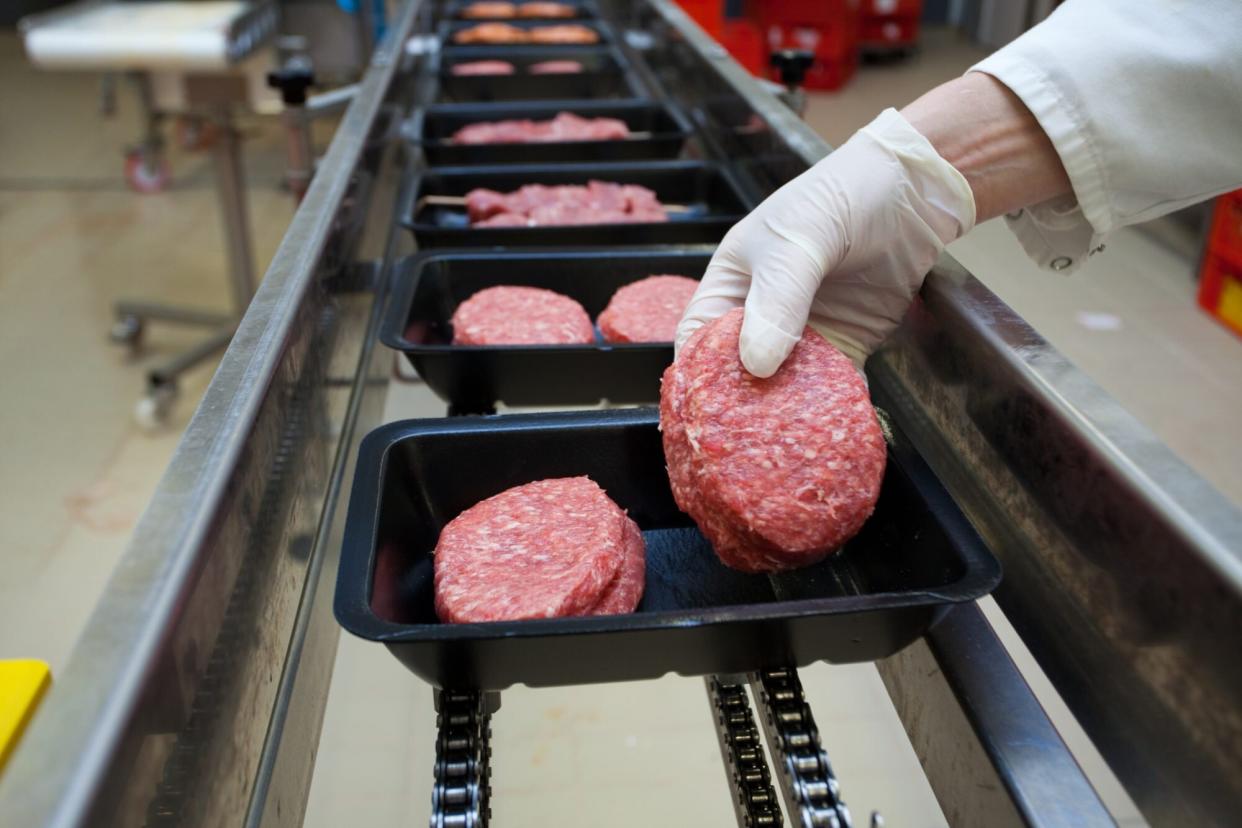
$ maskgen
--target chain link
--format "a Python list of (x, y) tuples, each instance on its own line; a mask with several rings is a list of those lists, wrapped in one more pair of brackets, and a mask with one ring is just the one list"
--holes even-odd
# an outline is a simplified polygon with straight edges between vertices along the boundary
[(790, 819), (803, 828), (853, 828), (849, 811), (840, 797), (840, 788), (824, 750), (809, 706), (806, 701), (796, 670), (789, 668), (763, 671), (750, 676), (751, 689), (755, 696), (766, 735), (781, 770), (782, 789)]
[(754, 722), (750, 703), (744, 685), (727, 683), (716, 676), (707, 676), (705, 681), (722, 753), (733, 794), (733, 800), (739, 826), (743, 828), (774, 828), (784, 823), (771, 781), (769, 768), (759, 732)]
[(438, 732), (430, 828), (487, 828), (490, 820), (490, 714), (485, 711), (485, 700), (479, 692), (439, 691), (437, 720)]

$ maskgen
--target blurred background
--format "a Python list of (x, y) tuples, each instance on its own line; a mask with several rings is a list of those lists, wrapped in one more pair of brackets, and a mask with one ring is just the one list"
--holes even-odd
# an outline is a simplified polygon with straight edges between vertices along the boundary
[[(212, 44), (178, 62), (154, 48), (149, 69), (134, 72), (70, 36), (36, 46), (30, 22), (55, 23), (66, 7), (41, 0), (16, 0), (0, 7), (0, 377), (3, 390), (0, 543), (6, 570), (0, 582), (0, 657), (29, 656), (62, 666), (209, 380), (247, 287), (261, 277), (297, 205), (296, 143), (305, 140), (320, 154), (331, 139), (339, 107), (299, 127), (282, 114), (301, 83), (295, 72), (280, 89), (268, 86), (267, 73), (306, 57), (323, 89), (353, 81), (384, 21), (378, 9), (326, 2), (281, 2), (279, 21), (247, 20), (249, 26), (279, 25), (279, 32), (217, 76), (210, 70)], [(1242, 503), (1242, 445), (1237, 437), (1242, 408), (1242, 197), (1235, 194), (1146, 226), (1124, 229), (1078, 273), (1065, 279), (1037, 271), (1000, 222), (985, 223), (949, 249), (953, 255), (1233, 502)], [(686, 11), (752, 73), (768, 77), (771, 51), (794, 46), (816, 55), (805, 80), (807, 120), (832, 143), (840, 143), (884, 107), (902, 105), (959, 73), (1051, 12), (1052, 0), (681, 0)], [(366, 825), (401, 824), (421, 803), (422, 788), (379, 801), (363, 787), (346, 798), (337, 789), (313, 789), (308, 823), (335, 825), (360, 812)], [(510, 740), (564, 746), (567, 728), (579, 739), (629, 739), (552, 694)], [(372, 674), (360, 667), (333, 685), (334, 704), (367, 676), (402, 677), (401, 668), (377, 647), (365, 656), (342, 648), (343, 657), (374, 661)], [(355, 707), (329, 714), (323, 750), (356, 751), (354, 717), (382, 715)], [(857, 755), (852, 780), (914, 762), (873, 747)], [(719, 764), (709, 730), (694, 722), (699, 749), (687, 766), (715, 779)], [(180, 3), (232, 23), (263, 3)], [(903, 826), (944, 824), (918, 789)], [(179, 4), (91, 3), (97, 16), (110, 11)], [(183, 114), (189, 99), (212, 101), (216, 117)], [(132, 33), (140, 51), (140, 18), (122, 18), (109, 24)], [(633, 689), (592, 702), (602, 709), (631, 702)], [(855, 717), (837, 724), (866, 742), (872, 733)], [(152, 303), (182, 312), (144, 318), (141, 310)], [(384, 688), (401, 710), (410, 709), (410, 693)], [(545, 756), (568, 774), (580, 756)], [(662, 751), (658, 740), (635, 747), (656, 760)], [(696, 685), (686, 707), (705, 715)], [(661, 683), (652, 691), (665, 700), (678, 692)]]

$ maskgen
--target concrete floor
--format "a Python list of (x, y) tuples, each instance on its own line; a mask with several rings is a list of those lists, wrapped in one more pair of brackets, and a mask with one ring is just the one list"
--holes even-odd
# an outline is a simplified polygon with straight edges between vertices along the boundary
[[(130, 415), (143, 386), (143, 366), (189, 341), (183, 332), (153, 328), (145, 355), (134, 361), (106, 342), (112, 301), (130, 295), (225, 309), (228, 293), (208, 159), (173, 149), (174, 188), (158, 196), (137, 196), (126, 190), (121, 174), (121, 148), (139, 133), (132, 106), (124, 106), (115, 121), (101, 121), (95, 110), (96, 77), (30, 70), (13, 34), (0, 34), (0, 245), (0, 386), (7, 392), (0, 410), (0, 432), (5, 434), (0, 493), (7, 518), (0, 527), (6, 577), (0, 581), (0, 657), (39, 657), (60, 669), (212, 372), (209, 364), (188, 376), (168, 430), (154, 435), (139, 431)], [(1135, 231), (1124, 231), (1080, 273), (1068, 280), (1034, 271), (1001, 225), (991, 222), (953, 246), (955, 255), (1226, 495), (1242, 504), (1242, 447), (1236, 439), (1237, 411), (1242, 410), (1242, 343), (1194, 308), (1192, 267)], [(580, 821), (595, 825), (662, 824), (720, 826), (731, 820), (700, 681), (670, 678), (629, 685), (507, 693), (496, 723), (496, 813), (499, 824), (526, 825)], [(430, 785), (431, 697), (384, 650), (344, 637), (342, 641), (306, 824), (409, 825), (424, 819)], [(855, 815), (882, 810), (889, 825), (913, 828), (945, 824), (872, 667), (818, 667), (803, 674), (826, 742)], [(981, 53), (950, 35), (932, 32), (922, 54), (900, 65), (865, 67), (841, 94), (813, 96), (808, 118), (832, 141), (839, 142), (885, 105), (901, 105), (971, 64)], [(277, 188), (283, 161), (278, 130), (272, 121), (247, 121), (249, 190), (256, 263), (261, 272), (292, 213), (291, 201)], [(403, 387), (392, 394), (393, 417), (437, 410), (420, 392)], [(1128, 801), (1103, 775), (1104, 796), (1125, 824), (1141, 824)], [(1067, 739), (1083, 742), (1066, 720)]]

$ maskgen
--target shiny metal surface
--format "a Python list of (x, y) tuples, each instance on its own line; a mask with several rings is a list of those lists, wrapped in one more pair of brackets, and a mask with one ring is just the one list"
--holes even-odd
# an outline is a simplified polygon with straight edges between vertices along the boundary
[[(264, 789), (263, 799), (251, 807), (260, 769), (287, 767), (264, 749), (269, 736), (279, 735), (280, 710), (301, 709), (298, 728), (315, 743), (337, 633), (315, 575), (332, 570), (338, 545), (332, 543), (330, 522), (345, 465), (339, 461), (347, 412), (356, 431), (368, 429), (363, 410), (348, 406), (372, 317), (373, 285), (356, 280), (361, 207), (366, 205), (380, 154), (373, 150), (375, 134), (393, 121), (381, 115), (392, 86), (401, 34), (411, 28), (420, 4), (412, 2), (394, 25), (397, 37), (383, 44), (222, 363), (66, 668), (0, 784), (0, 807), (6, 826), (235, 825), (273, 801), (301, 815), (310, 765), (271, 778), (301, 783), (301, 790)], [(319, 663), (306, 660), (285, 670), (290, 648), (317, 641)], [(373, 219), (392, 225), (381, 210)]]
[[(926, 281), (921, 300), (899, 331), (867, 365), (874, 387), (889, 390), (891, 413), (916, 442), (1007, 569), (997, 600), (1148, 820), (1157, 825), (1230, 824), (1242, 808), (1242, 594), (1242, 515), (947, 254)], [(636, 17), (649, 31), (678, 30), (654, 38), (665, 46), (644, 52), (656, 75), (678, 80), (669, 85), (723, 153), (736, 160), (761, 195), (817, 161), (829, 148), (791, 112), (762, 91), (667, 0), (652, 0)]]
[[(197, 414), (71, 660), (0, 783), (0, 810), (7, 826), (297, 824), (301, 818), (337, 638), (329, 603), (339, 546), (340, 482), (352, 467), (356, 441), (378, 418), (385, 366), (371, 330), (385, 283), (384, 267), (409, 241), (391, 230), (401, 142), (385, 139), (413, 97), (400, 62), (406, 33), (427, 30), (416, 1), (394, 21)], [(1228, 824), (1242, 808), (1242, 652), (1242, 516), (967, 273), (945, 257), (933, 273), (905, 324), (869, 365), (872, 385), (1006, 566), (1007, 578), (996, 598), (1149, 820), (1158, 825)], [(1031, 807), (1053, 772), (1095, 825), (1094, 801), (1051, 741), (1039, 753), (1052, 762), (1026, 760), (1019, 733), (1048, 734), (1019, 681), (992, 654), (987, 638), (961, 615), (882, 668), (915, 745), (947, 749), (929, 734), (970, 734), (978, 749), (948, 756), (993, 774), (1007, 795), (978, 812), (1003, 824), (1061, 824), (1058, 809)], [(699, 128), (700, 153), (730, 158), (753, 195), (764, 195), (824, 155), (828, 148), (799, 118), (747, 76), (669, 0), (609, 4), (650, 66), (650, 75), (685, 106)], [(928, 764), (940, 801), (963, 801), (974, 791), (935, 780), (940, 766)], [(1010, 707), (1031, 714), (1006, 722)]]
[(914, 748), (949, 824), (966, 828), (1005, 828), (1009, 826), (1056, 826), (1060, 828), (1101, 828), (1115, 824), (977, 606), (973, 604), (954, 607), (930, 634), (916, 644), (877, 664), (881, 677), (909, 733)]
[(1006, 576), (995, 598), (1148, 820), (1157, 825), (1230, 824), (1242, 808), (1242, 668), (1238, 629), (1242, 629), (1242, 515), (968, 273), (946, 257), (937, 265), (902, 328), (868, 364), (874, 390), (893, 402), (890, 408), (1005, 566)]

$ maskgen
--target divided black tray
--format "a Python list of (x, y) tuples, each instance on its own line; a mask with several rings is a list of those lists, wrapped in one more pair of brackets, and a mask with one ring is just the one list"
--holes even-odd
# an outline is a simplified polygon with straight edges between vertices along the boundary
[[(549, 22), (561, 21), (572, 22), (598, 17), (598, 10), (595, 5), (587, 0), (552, 0), (560, 5), (571, 6), (575, 9), (575, 17), (563, 17), (551, 18), (535, 17), (513, 18), (467, 18), (462, 15), (465, 9), (479, 0), (455, 0), (445, 6), (444, 17), (455, 20), (491, 21), (510, 22), (518, 20), (535, 20)], [(519, 5), (526, 0), (511, 0), (515, 5)]]
[[(640, 87), (624, 59), (613, 49), (606, 47), (465, 46), (443, 48), (440, 59), (440, 100), (463, 102), (569, 99), (627, 99), (641, 96)], [(503, 60), (516, 66), (514, 75), (454, 76), (450, 70), (456, 64), (481, 60)], [(576, 60), (584, 66), (583, 72), (576, 74), (529, 75), (526, 67), (549, 60)]]
[[(466, 50), (489, 49), (501, 46), (517, 50), (548, 49), (558, 56), (564, 55), (566, 49), (610, 44), (614, 40), (611, 28), (599, 19), (568, 19), (564, 20), (514, 19), (505, 21), (473, 20), (452, 20), (441, 23), (441, 37), (442, 47)], [(600, 38), (593, 43), (528, 43), (524, 44), (458, 43), (454, 38), (459, 31), (485, 23), (496, 23), (501, 22), (523, 29), (540, 28), (557, 25), (580, 25), (595, 31)]]
[[(655, 412), (649, 408), (598, 412), (453, 418), (392, 423), (373, 431), (360, 445), (335, 596), (335, 615), (346, 631), (384, 644), (415, 674), (440, 687), (502, 689), (511, 685), (548, 686), (656, 678), (672, 671), (686, 676), (805, 665), (822, 660), (838, 663), (874, 661), (895, 653), (927, 631), (949, 604), (974, 600), (995, 588), (1001, 569), (929, 469), (897, 432), (890, 447), (888, 468), (877, 510), (859, 535), (837, 555), (814, 567), (777, 576), (746, 575), (725, 568), (688, 518), (677, 510), (669, 489)], [(533, 480), (587, 474), (641, 525), (648, 546), (647, 589), (638, 611), (632, 615), (459, 625), (439, 624), (434, 613), (432, 550), (442, 527), (464, 509), (509, 487)]]
[[(411, 229), (420, 247), (453, 247), (691, 244), (715, 243), (749, 208), (731, 174), (723, 166), (694, 161), (667, 161), (663, 162), (535, 165), (435, 168), (421, 172), (401, 212), (403, 225)], [(536, 227), (470, 227), (464, 208), (425, 206), (415, 214), (415, 208), (423, 195), (463, 196), (477, 187), (509, 192), (527, 184), (583, 184), (593, 180), (643, 185), (654, 191), (662, 203), (688, 206), (689, 212), (670, 215), (669, 222)]]
[(657, 403), (660, 377), (673, 358), (672, 343), (523, 346), (452, 346), (450, 318), (458, 304), (483, 288), (499, 285), (543, 287), (577, 299), (595, 320), (618, 287), (653, 274), (674, 274), (700, 279), (711, 257), (712, 247), (675, 250), (599, 251), (439, 252), (419, 255), (402, 263), (381, 333), (383, 343), (402, 352), (432, 390), (460, 412), (486, 412), (498, 401), (511, 405), (588, 405), (607, 399), (615, 403)]
[[(649, 100), (607, 101), (581, 100), (490, 104), (442, 104), (428, 107), (415, 113), (412, 136), (422, 147), (428, 164), (434, 166), (481, 164), (630, 161), (677, 157), (692, 129), (682, 114), (668, 104)], [(505, 120), (550, 120), (562, 111), (586, 118), (614, 118), (624, 121), (632, 133), (647, 133), (648, 137), (617, 140), (593, 140), (546, 143), (513, 143), (478, 145), (456, 145), (450, 139), (459, 129), (472, 124)]]

